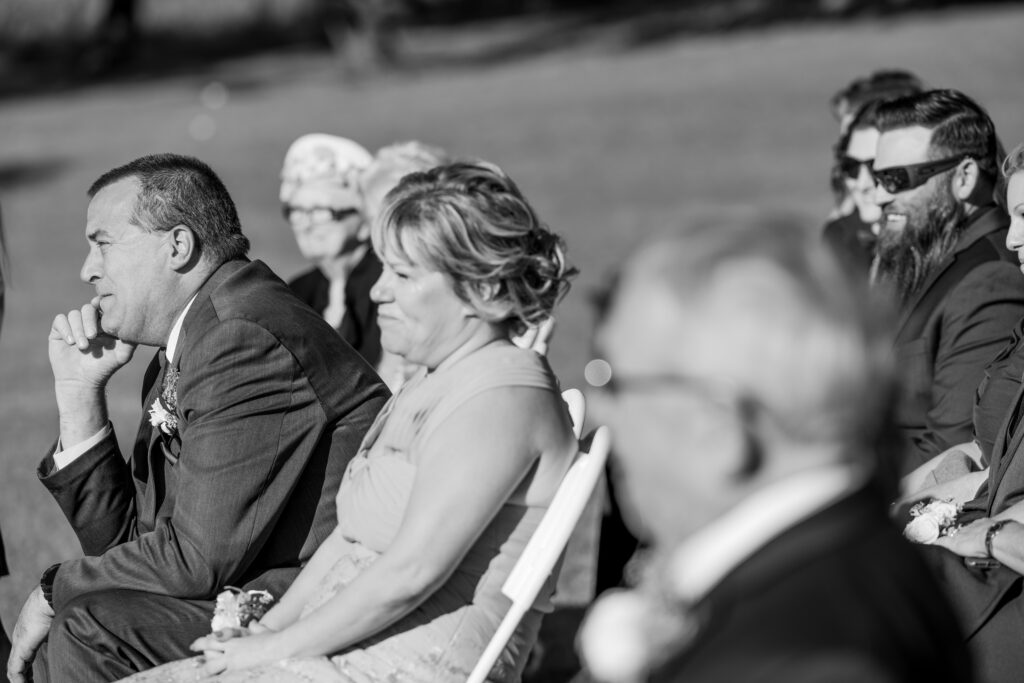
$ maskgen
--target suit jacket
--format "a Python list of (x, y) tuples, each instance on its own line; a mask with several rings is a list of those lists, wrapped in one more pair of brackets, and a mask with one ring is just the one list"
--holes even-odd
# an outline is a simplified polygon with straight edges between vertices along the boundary
[(334, 498), (344, 469), (389, 393), (369, 366), (262, 263), (239, 260), (222, 265), (199, 291), (184, 320), (178, 344), (177, 435), (171, 440), (152, 427), (145, 412), (159, 393), (163, 373), (157, 358), (148, 369), (143, 389), (143, 414), (132, 454), (125, 462), (112, 435), (56, 473), (48, 456), (38, 472), (76, 532), (87, 557), (62, 563), (52, 586), (55, 610), (82, 593), (112, 589), (128, 589), (182, 598), (207, 599), (226, 585), (262, 587), (279, 596), (336, 524)]
[(1017, 322), (1024, 317), (1024, 279), (1015, 260), (1004, 245), (1008, 218), (997, 208), (992, 207), (981, 211), (973, 218), (951, 253), (925, 282), (902, 313), (898, 324), (895, 351), (901, 374), (901, 393), (896, 412), (897, 423), (907, 442), (906, 453), (898, 467), (900, 474), (905, 474), (952, 445), (969, 441), (972, 436), (972, 411), (977, 388), (983, 380), (985, 368), (1006, 345)]
[(700, 624), (696, 637), (651, 676), (652, 682), (709, 683), (733, 682), (784, 683), (852, 681), (971, 681), (967, 651), (949, 608), (913, 546), (905, 541), (884, 515), (884, 504), (867, 488), (846, 497), (781, 534), (737, 567), (694, 610)]
[[(376, 316), (377, 306), (370, 298), (370, 289), (382, 273), (382, 265), (373, 251), (369, 249), (364, 257), (349, 275), (345, 290), (345, 313), (337, 331), (358, 353), (372, 365), (376, 366), (381, 356), (380, 331)], [(318, 313), (322, 313), (328, 304), (330, 282), (319, 269), (315, 268), (290, 281), (289, 286), (295, 294)]]

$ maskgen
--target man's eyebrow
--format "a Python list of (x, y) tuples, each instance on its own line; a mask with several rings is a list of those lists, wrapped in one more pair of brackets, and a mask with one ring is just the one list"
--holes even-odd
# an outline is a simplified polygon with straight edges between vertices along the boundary
[(103, 228), (98, 228), (87, 233), (87, 240), (94, 241), (98, 238), (103, 237), (107, 237), (110, 235)]

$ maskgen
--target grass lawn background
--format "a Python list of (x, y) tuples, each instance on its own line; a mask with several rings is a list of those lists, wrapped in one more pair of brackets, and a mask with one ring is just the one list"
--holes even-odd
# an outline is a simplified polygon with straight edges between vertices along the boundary
[[(781, 209), (801, 214), (815, 227), (828, 207), (827, 171), (835, 127), (826, 107), (829, 95), (852, 77), (880, 67), (908, 67), (936, 86), (961, 88), (988, 107), (1008, 147), (1024, 139), (1024, 45), (1024, 9), (983, 8), (841, 24), (808, 24), (669, 41), (630, 50), (611, 40), (489, 67), (440, 69), (378, 78), (355, 85), (341, 81), (329, 56), (296, 54), (254, 57), (215, 65), (204, 74), (96, 86), (71, 92), (0, 101), (0, 195), (12, 262), (12, 280), (0, 349), (0, 520), (13, 575), (0, 582), (0, 618), (9, 630), (24, 598), (46, 565), (81, 553), (73, 533), (35, 476), (36, 463), (56, 438), (56, 415), (45, 342), (52, 316), (89, 300), (91, 289), (80, 282), (87, 186), (103, 171), (145, 153), (172, 151), (200, 156), (221, 174), (238, 205), (253, 251), (286, 279), (304, 266), (277, 206), (277, 175), (286, 146), (300, 134), (317, 131), (350, 136), (372, 149), (397, 140), (418, 139), (501, 164), (517, 181), (545, 221), (566, 237), (572, 258), (583, 272), (561, 309), (550, 358), (565, 387), (581, 386), (591, 324), (587, 295), (642, 237), (712, 212)], [(110, 410), (122, 445), (132, 438), (139, 415), (139, 384), (152, 350), (143, 349), (109, 387)], [(564, 602), (585, 602), (590, 590), (593, 513), (571, 552), (560, 588)], [(203, 103), (202, 89), (214, 80), (227, 86), (228, 102), (216, 110)], [(197, 140), (189, 131), (214, 131), (209, 139)]]

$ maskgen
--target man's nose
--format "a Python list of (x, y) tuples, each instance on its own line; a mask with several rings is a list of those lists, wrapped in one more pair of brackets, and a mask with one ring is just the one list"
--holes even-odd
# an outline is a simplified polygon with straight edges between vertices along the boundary
[(90, 283), (99, 278), (101, 274), (99, 259), (93, 248), (90, 248), (80, 271), (80, 278), (83, 282)]
[(878, 206), (883, 207), (892, 202), (895, 197), (887, 191), (881, 184), (875, 184), (874, 201)]

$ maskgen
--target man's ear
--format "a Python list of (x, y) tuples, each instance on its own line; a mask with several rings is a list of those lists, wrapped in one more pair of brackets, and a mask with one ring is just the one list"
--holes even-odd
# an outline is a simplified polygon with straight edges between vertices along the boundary
[(170, 253), (169, 261), (173, 270), (180, 271), (186, 269), (197, 261), (199, 256), (199, 244), (192, 229), (184, 225), (178, 225), (167, 230)]
[(955, 198), (962, 202), (966, 202), (970, 200), (980, 186), (981, 170), (977, 163), (973, 158), (967, 157), (956, 169), (953, 175), (952, 182), (952, 191)]

